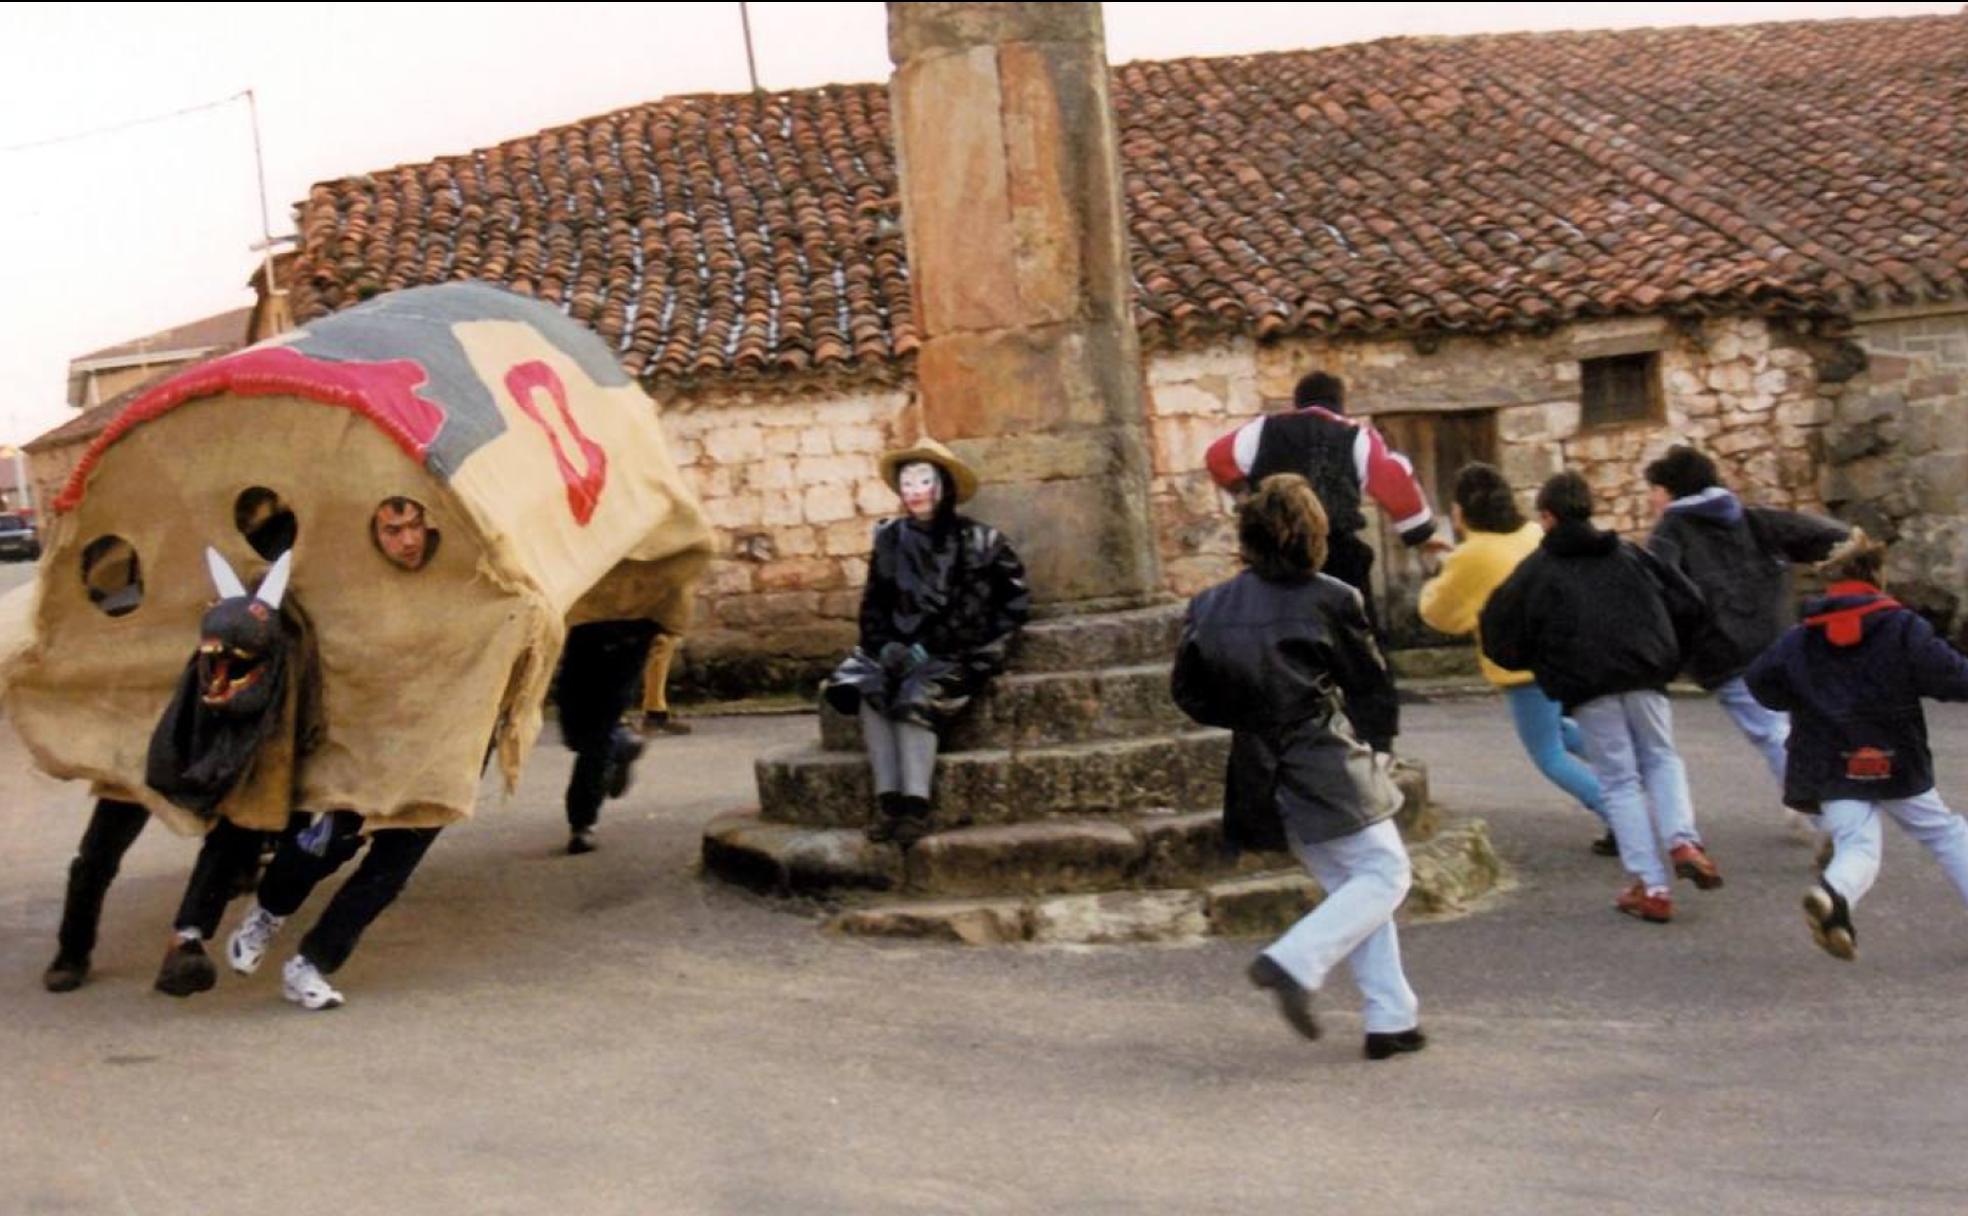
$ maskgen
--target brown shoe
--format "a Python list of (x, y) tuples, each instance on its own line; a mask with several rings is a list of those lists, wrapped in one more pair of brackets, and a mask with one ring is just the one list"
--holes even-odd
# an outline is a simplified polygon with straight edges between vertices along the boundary
[(1643, 882), (1637, 880), (1616, 898), (1615, 906), (1621, 913), (1653, 923), (1667, 923), (1671, 921), (1673, 913), (1671, 897), (1666, 893), (1648, 893)]
[(1700, 844), (1690, 842), (1678, 845), (1669, 852), (1677, 876), (1692, 881), (1698, 889), (1706, 891), (1721, 888), (1724, 884), (1723, 877), (1713, 861)]

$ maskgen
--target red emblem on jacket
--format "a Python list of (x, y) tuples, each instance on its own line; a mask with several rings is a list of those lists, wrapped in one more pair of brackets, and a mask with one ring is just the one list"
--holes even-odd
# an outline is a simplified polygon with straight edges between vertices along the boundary
[(1865, 781), (1890, 779), (1893, 772), (1893, 753), (1872, 747), (1862, 747), (1846, 755), (1846, 778), (1853, 780)]

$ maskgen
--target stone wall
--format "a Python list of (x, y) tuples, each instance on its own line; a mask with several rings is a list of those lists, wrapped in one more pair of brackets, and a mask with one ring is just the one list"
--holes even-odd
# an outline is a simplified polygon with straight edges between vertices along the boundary
[(702, 586), (696, 618), (677, 679), (686, 691), (723, 697), (805, 684), (852, 644), (872, 525), (896, 511), (896, 497), (875, 472), (878, 454), (894, 445), (910, 401), (906, 390), (878, 390), (824, 397), (784, 398), (740, 396), (665, 404), (664, 423), (674, 457), (718, 533), (718, 553)]
[(1850, 345), (1827, 356), (1853, 375), (1826, 393), (1825, 402), (1832, 418), (1826, 434), (1822, 497), (1838, 514), (1893, 544), (1887, 580), (1895, 595), (1927, 614), (1960, 645), (1968, 648), (1968, 614), (1962, 611), (1968, 580), (1968, 310), (1949, 314), (1861, 317), (1850, 337)]
[[(1414, 342), (1282, 343), (1263, 352), (1258, 386), (1265, 397), (1284, 401), (1303, 372), (1322, 367), (1346, 378), (1354, 413), (1390, 414), (1495, 410), (1499, 466), (1528, 501), (1538, 485), (1561, 468), (1577, 468), (1595, 488), (1601, 523), (1631, 534), (1649, 527), (1642, 467), (1672, 443), (1689, 441), (1715, 457), (1726, 481), (1756, 502), (1806, 508), (1818, 506), (1812, 436), (1830, 417), (1819, 396), (1810, 353), (1757, 318), (1717, 318), (1693, 327), (1673, 326), (1655, 317), (1580, 323), (1547, 336), (1511, 335), (1447, 340), (1423, 352)], [(1659, 354), (1663, 414), (1647, 421), (1589, 429), (1581, 427), (1580, 359), (1651, 350)]]
[[(1153, 461), (1152, 502), (1168, 588), (1186, 596), (1236, 569), (1227, 502), (1204, 473), (1203, 453), (1211, 439), (1266, 410), (1285, 407), (1298, 377), (1318, 367), (1344, 377), (1352, 413), (1381, 416), (1384, 431), (1411, 415), (1490, 414), (1494, 417), (1497, 462), (1528, 505), (1538, 485), (1562, 467), (1581, 470), (1596, 491), (1601, 523), (1635, 536), (1652, 525), (1641, 468), (1674, 442), (1692, 442), (1714, 456), (1726, 480), (1755, 502), (1821, 510), (1816, 480), (1819, 433), (1831, 415), (1831, 399), (1820, 394), (1814, 355), (1804, 344), (1758, 319), (1724, 318), (1680, 328), (1655, 317), (1582, 323), (1553, 333), (1442, 340), (1227, 342), (1202, 352), (1154, 355), (1148, 370)], [(1580, 359), (1652, 351), (1659, 353), (1662, 414), (1646, 422), (1591, 429), (1581, 427)], [(1419, 563), (1390, 549), (1378, 523), (1370, 535), (1384, 555), (1377, 572), (1392, 613), (1411, 611), (1414, 585), (1424, 574)], [(1434, 462), (1420, 452), (1408, 453), (1426, 473)]]

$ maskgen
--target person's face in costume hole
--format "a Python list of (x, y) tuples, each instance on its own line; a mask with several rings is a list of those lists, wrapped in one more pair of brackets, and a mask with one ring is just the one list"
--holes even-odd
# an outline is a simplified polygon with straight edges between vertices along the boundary
[(903, 466), (899, 471), (897, 479), (898, 490), (904, 507), (912, 518), (928, 523), (934, 516), (942, 494), (942, 478), (935, 465), (928, 462), (913, 462)]
[(421, 568), (428, 556), (428, 528), (422, 508), (414, 504), (403, 507), (394, 507), (386, 503), (377, 508), (374, 523), (377, 542), (387, 558), (399, 567), (413, 571)]

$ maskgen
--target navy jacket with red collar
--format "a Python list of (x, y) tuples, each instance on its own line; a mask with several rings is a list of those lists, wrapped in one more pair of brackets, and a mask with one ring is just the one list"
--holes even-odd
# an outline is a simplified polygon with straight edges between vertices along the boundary
[(1799, 809), (1814, 810), (1821, 801), (1845, 799), (1870, 801), (1910, 798), (1934, 788), (1934, 776), (1921, 699), (1968, 701), (1968, 660), (1939, 637), (1926, 620), (1866, 582), (1833, 583), (1827, 596), (1807, 603), (1806, 617), (1754, 661), (1745, 676), (1750, 691), (1766, 707), (1791, 713), (1784, 800)]

